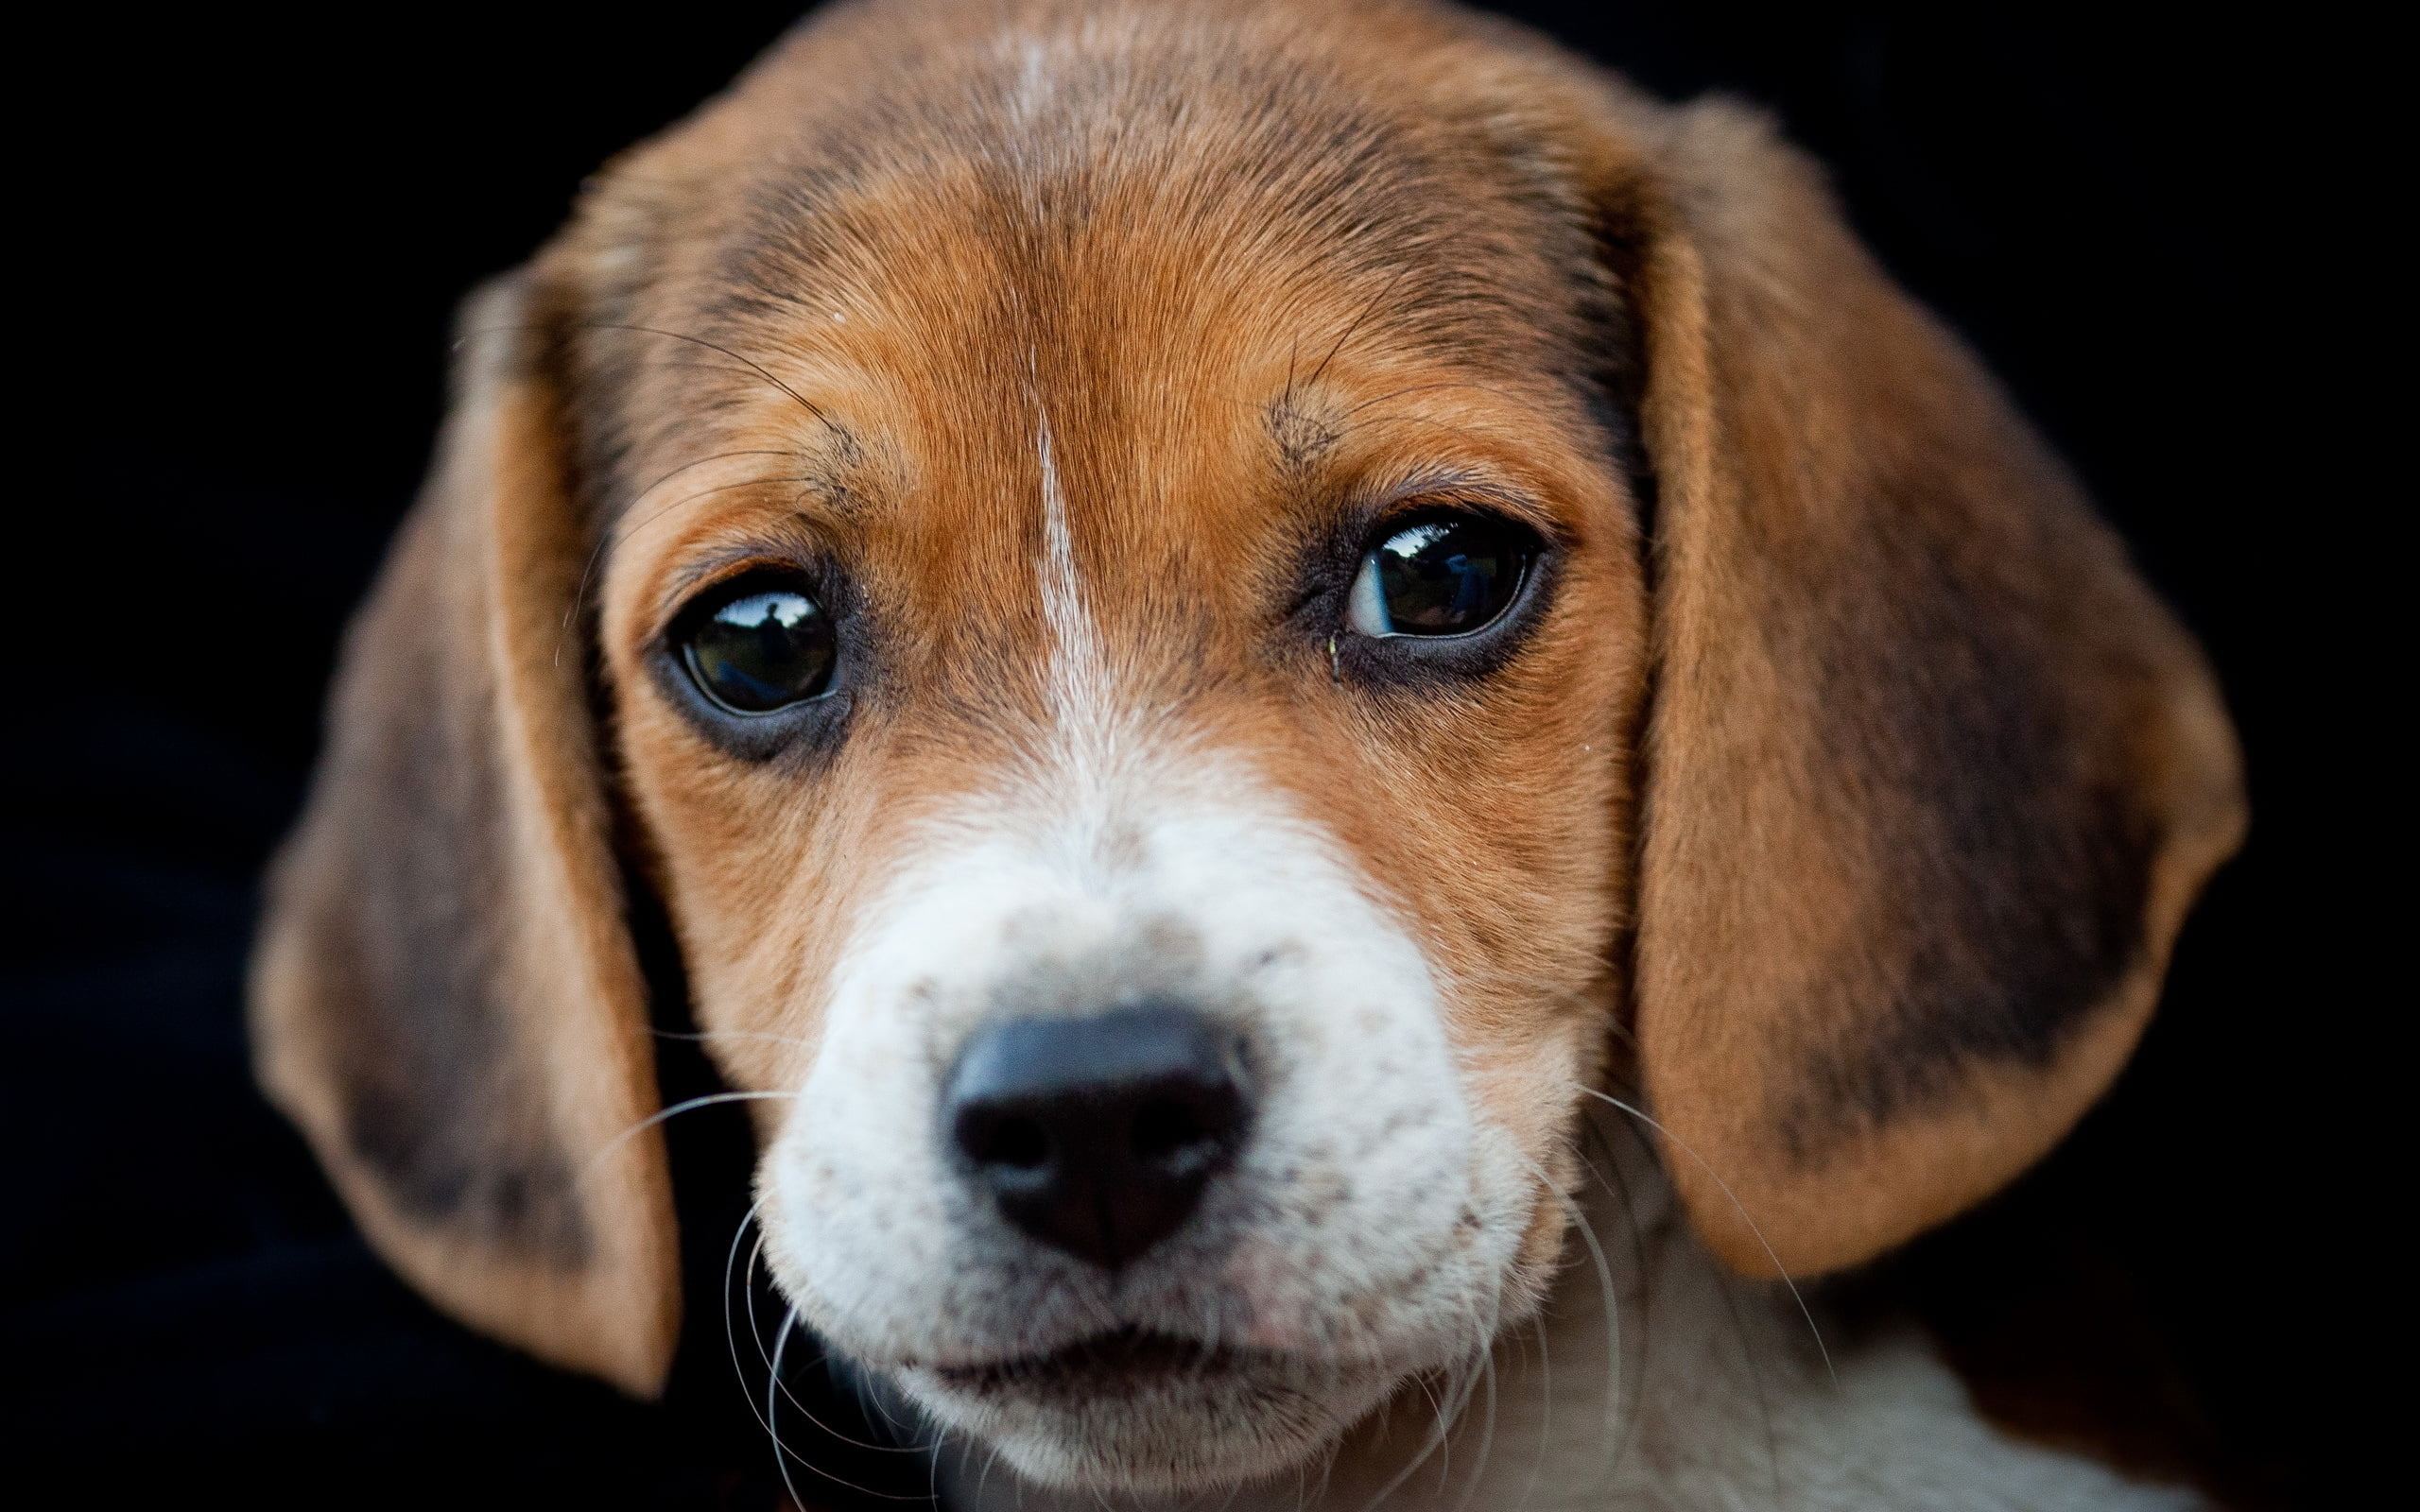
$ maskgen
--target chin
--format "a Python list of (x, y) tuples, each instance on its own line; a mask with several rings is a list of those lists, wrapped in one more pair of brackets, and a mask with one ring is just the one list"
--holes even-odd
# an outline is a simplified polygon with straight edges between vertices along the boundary
[(932, 1420), (1037, 1486), (1098, 1495), (1167, 1496), (1230, 1487), (1295, 1471), (1318, 1456), (1392, 1393), (1400, 1372), (1382, 1366), (1340, 1367), (1270, 1351), (1220, 1349), (1165, 1334), (1128, 1329), (1044, 1355), (975, 1367), (911, 1366), (897, 1372), (898, 1384)]

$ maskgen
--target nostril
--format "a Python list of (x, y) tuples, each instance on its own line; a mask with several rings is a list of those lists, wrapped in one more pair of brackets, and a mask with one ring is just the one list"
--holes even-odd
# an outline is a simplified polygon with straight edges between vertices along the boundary
[(1135, 1155), (1147, 1160), (1161, 1160), (1203, 1139), (1202, 1126), (1190, 1108), (1176, 1100), (1164, 1098), (1145, 1103), (1136, 1112), (1131, 1130), (1131, 1144)]
[(978, 1107), (962, 1109), (956, 1122), (955, 1139), (965, 1155), (979, 1165), (1003, 1166), (1022, 1171), (1037, 1170), (1050, 1162), (1051, 1142), (1046, 1125), (1037, 1118)]
[(1135, 1160), (1177, 1170), (1211, 1163), (1220, 1157), (1242, 1121), (1241, 1099), (1231, 1081), (1205, 1082), (1185, 1081), (1141, 1099), (1135, 1107), (1129, 1130), (1129, 1145)]

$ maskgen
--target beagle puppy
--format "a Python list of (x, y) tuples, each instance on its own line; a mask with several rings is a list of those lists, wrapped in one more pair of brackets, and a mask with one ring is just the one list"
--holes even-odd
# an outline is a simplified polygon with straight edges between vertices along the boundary
[(2235, 739), (2204, 662), (1995, 383), (1852, 239), (1812, 166), (1734, 104), (1663, 105), (1517, 28), (1425, 0), (867, 0), (816, 15), (696, 116), (614, 163), (536, 259), (470, 301), (441, 459), (347, 644), (309, 807), (275, 867), (251, 988), (258, 1069), (384, 1256), (468, 1324), (644, 1396), (660, 1387), (679, 1329), (674, 1214), (628, 887), (661, 898), (714, 1063), (756, 1114), (761, 1253), (795, 1314), (925, 1431), (951, 1507), (2064, 1508), (2194, 1504), (1990, 1427), (1919, 1334), (1830, 1327), (1816, 1283), (1976, 1205), (2048, 1151), (2107, 1086), (2146, 1026), (2182, 917), (2245, 826)]

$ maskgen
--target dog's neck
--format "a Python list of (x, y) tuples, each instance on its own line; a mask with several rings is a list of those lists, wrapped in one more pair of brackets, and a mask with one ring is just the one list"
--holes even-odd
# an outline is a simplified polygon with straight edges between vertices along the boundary
[(938, 1478), (950, 1512), (1101, 1512), (1105, 1507), (1246, 1512), (1357, 1512), (1379, 1506), (1409, 1512), (1692, 1512), (1750, 1506), (1835, 1512), (1954, 1505), (1981, 1512), (2184, 1509), (2202, 1504), (2190, 1492), (2129, 1484), (2098, 1465), (2008, 1439), (1978, 1416), (1961, 1384), (1917, 1329), (1862, 1330), (1854, 1345), (1787, 1286), (1741, 1281), (1718, 1267), (1690, 1234), (1664, 1174), (1643, 1141), (1609, 1123), (1589, 1142), (1590, 1172), (1578, 1200), (1589, 1231), (1571, 1237), (1562, 1279), (1536, 1320), (1499, 1338), (1483, 1368), (1454, 1380), (1419, 1380), (1350, 1434), (1329, 1460), (1279, 1481), (1173, 1502), (1137, 1502), (1041, 1488), (1018, 1479), (980, 1448), (943, 1451)]

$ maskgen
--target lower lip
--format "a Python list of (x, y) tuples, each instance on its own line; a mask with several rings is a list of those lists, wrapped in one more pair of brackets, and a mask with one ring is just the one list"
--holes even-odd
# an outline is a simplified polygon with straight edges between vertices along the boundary
[(1232, 1374), (1243, 1368), (1246, 1362), (1235, 1351), (1165, 1334), (1131, 1330), (1088, 1339), (1049, 1353), (978, 1366), (937, 1368), (931, 1372), (943, 1383), (958, 1390), (983, 1393), (1005, 1391), (1070, 1391), (1085, 1395), (1102, 1394), (1174, 1378), (1200, 1379)]

